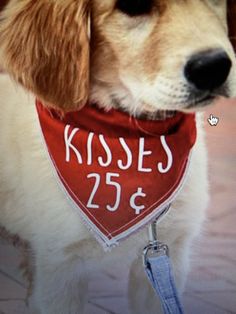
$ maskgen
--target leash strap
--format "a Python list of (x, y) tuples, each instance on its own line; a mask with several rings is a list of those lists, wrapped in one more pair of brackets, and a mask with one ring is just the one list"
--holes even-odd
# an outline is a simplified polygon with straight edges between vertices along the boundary
[[(157, 236), (157, 224), (160, 218), (159, 216), (149, 227), (149, 244), (144, 248), (143, 253), (143, 264), (147, 275), (157, 295), (159, 295), (164, 314), (183, 314), (184, 312), (178, 295), (172, 270), (171, 262), (169, 256), (169, 251), (168, 246), (158, 241)], [(169, 204), (166, 208), (162, 215), (165, 215), (169, 211), (171, 204)]]
[(154, 289), (159, 296), (163, 310), (165, 314), (183, 314), (183, 308), (180, 301), (175, 284), (174, 279), (172, 272), (172, 269), (169, 257), (165, 254), (159, 256), (151, 257), (147, 257), (145, 270), (148, 277)]

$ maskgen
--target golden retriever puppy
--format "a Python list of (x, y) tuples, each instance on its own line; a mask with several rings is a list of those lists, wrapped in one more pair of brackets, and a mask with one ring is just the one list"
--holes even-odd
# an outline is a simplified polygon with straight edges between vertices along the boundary
[[(51, 314), (76, 314), (84, 312), (88, 296), (88, 275), (93, 270), (102, 271), (109, 264), (124, 263), (131, 264), (129, 282), (129, 308), (126, 313), (160, 313), (159, 303), (142, 268), (142, 249), (148, 242), (147, 227), (133, 233), (117, 247), (106, 253), (83, 223), (84, 217), (75, 210), (59, 185), (52, 164), (43, 144), (35, 102), (36, 97), (43, 105), (42, 110), (57, 115), (59, 121), (72, 112), (80, 110), (78, 116), (88, 107), (95, 107), (107, 114), (112, 111), (132, 117), (133, 121), (151, 122), (173, 119), (180, 114), (187, 116), (196, 111), (197, 140), (192, 150), (187, 176), (181, 192), (172, 202), (171, 209), (158, 226), (158, 238), (168, 245), (179, 292), (183, 290), (189, 266), (189, 257), (192, 240), (200, 232), (208, 199), (207, 162), (202, 122), (201, 109), (219, 97), (232, 97), (236, 91), (236, 67), (235, 54), (232, 43), (235, 43), (234, 24), (236, 13), (234, 1), (218, 0), (89, 0), (10, 0), (1, 2), (0, 33), (0, 63), (9, 74), (0, 76), (1, 127), (0, 146), (0, 222), (10, 233), (19, 235), (23, 239), (29, 241), (34, 253), (35, 265), (34, 288), (30, 304), (32, 313)], [(90, 118), (88, 128), (93, 128), (94, 120)], [(142, 149), (142, 158), (150, 153)], [(109, 184), (118, 189), (110, 177)], [(104, 150), (109, 150), (101, 137)], [(128, 154), (128, 147), (123, 140), (123, 146)], [(109, 211), (115, 211), (116, 207), (109, 206)], [(176, 144), (180, 153), (183, 146)], [(168, 156), (168, 147), (162, 143)], [(160, 188), (153, 183), (153, 190)], [(139, 188), (139, 197), (144, 195)], [(103, 199), (110, 197), (105, 192)], [(74, 149), (70, 141), (69, 148)]]

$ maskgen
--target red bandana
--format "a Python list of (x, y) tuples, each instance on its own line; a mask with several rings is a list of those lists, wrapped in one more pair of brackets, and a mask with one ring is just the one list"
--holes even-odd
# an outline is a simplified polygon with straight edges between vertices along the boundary
[(72, 199), (83, 219), (94, 233), (96, 237), (108, 246), (114, 245), (121, 239), (129, 235), (158, 216), (174, 199), (182, 184), (187, 168), (190, 151), (196, 140), (196, 134), (195, 115), (178, 113), (172, 118), (168, 118), (163, 121), (149, 121), (132, 118), (127, 114), (113, 109), (108, 112), (94, 107), (86, 106), (78, 112), (68, 113), (62, 119), (55, 111), (44, 108), (38, 101), (36, 105), (43, 135), (52, 161), (62, 184), (67, 194)]

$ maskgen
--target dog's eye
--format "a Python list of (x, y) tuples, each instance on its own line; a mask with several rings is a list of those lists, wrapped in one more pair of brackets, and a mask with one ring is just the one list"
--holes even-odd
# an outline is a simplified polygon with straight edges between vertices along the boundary
[(116, 4), (116, 8), (126, 14), (130, 16), (137, 16), (141, 15), (148, 14), (151, 12), (153, 5), (153, 0), (118, 0)]

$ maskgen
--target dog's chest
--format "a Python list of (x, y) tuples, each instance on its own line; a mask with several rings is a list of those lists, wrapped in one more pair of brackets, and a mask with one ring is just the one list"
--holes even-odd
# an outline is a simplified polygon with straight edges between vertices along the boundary
[(96, 108), (87, 107), (78, 112), (68, 114), (61, 119), (56, 112), (45, 109), (41, 104), (37, 102), (37, 109), (43, 136), (60, 184), (71, 201), (73, 206), (100, 242), (106, 246), (111, 246), (151, 221), (161, 214), (174, 199), (182, 186), (188, 167), (190, 151), (196, 139), (195, 115), (178, 114), (174, 117), (163, 121), (146, 121), (134, 119), (123, 113), (113, 110), (108, 113)]

